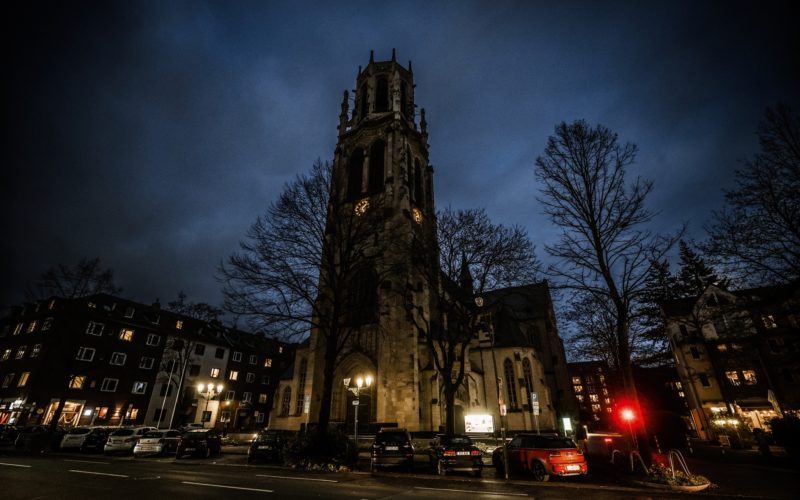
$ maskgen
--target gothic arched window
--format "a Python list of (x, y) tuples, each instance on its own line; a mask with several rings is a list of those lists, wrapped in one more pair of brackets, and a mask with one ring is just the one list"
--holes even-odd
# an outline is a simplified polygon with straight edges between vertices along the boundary
[(349, 325), (354, 326), (373, 323), (377, 320), (378, 305), (377, 296), (377, 277), (375, 271), (370, 268), (362, 268), (355, 273), (352, 280), (350, 288), (350, 298), (348, 306)]
[(291, 387), (286, 387), (283, 392), (283, 396), (281, 401), (280, 416), (288, 416), (290, 407), (291, 397)]
[(348, 164), (348, 182), (347, 197), (349, 200), (353, 200), (360, 196), (362, 192), (363, 178), (364, 151), (360, 148), (356, 148), (351, 155)]
[(382, 190), (384, 186), (384, 170), (385, 144), (382, 140), (378, 140), (370, 147), (369, 166), (369, 175), (368, 182), (369, 192), (372, 193), (378, 192)]
[(506, 385), (508, 402), (508, 406), (510, 409), (514, 409), (518, 407), (517, 396), (516, 383), (513, 364), (510, 359), (506, 358), (504, 362), (504, 373)]
[(377, 79), (376, 85), (375, 104), (375, 112), (384, 112), (389, 110), (389, 101), (388, 82), (385, 76)]
[(534, 390), (532, 369), (530, 361), (527, 357), (524, 358), (522, 363), (523, 377), (525, 381), (526, 386), (526, 390), (528, 394), (528, 398)]
[(359, 115), (361, 119), (365, 118), (368, 113), (368, 88), (366, 84), (361, 86), (360, 94), (360, 98)]
[(307, 371), (307, 361), (305, 358), (300, 361), (298, 376), (298, 390), (296, 400), (296, 409), (295, 414), (300, 415), (303, 413), (305, 396), (306, 373)]

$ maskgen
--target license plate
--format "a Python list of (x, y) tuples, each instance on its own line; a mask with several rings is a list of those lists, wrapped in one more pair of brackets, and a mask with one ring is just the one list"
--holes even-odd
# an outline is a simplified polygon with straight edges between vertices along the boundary
[(466, 456), (470, 455), (470, 452), (468, 451), (458, 451), (457, 454), (459, 456)]
[(580, 470), (581, 469), (580, 465), (567, 465), (566, 468), (567, 470), (572, 471)]
[(399, 449), (399, 447), (397, 446), (387, 446), (385, 447), (386, 451), (398, 451)]
[(183, 450), (188, 452), (190, 451), (194, 451), (197, 449), (193, 448), (185, 448), (185, 450)]

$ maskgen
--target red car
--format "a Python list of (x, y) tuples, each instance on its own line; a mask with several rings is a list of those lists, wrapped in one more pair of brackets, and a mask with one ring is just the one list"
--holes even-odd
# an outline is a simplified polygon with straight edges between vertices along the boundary
[[(506, 445), (507, 449), (509, 465), (509, 472), (530, 473), (536, 481), (547, 481), (551, 475), (563, 476), (584, 475), (588, 473), (588, 467), (582, 450), (569, 438), (552, 435), (518, 434)], [(494, 450), (492, 457), (493, 463), (499, 472), (503, 472), (505, 468), (503, 453), (503, 446)]]

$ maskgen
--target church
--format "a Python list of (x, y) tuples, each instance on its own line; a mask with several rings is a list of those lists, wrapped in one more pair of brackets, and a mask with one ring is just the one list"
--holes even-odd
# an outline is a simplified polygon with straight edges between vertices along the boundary
[[(356, 420), (359, 433), (371, 433), (383, 426), (398, 426), (413, 431), (439, 431), (445, 424), (445, 407), (439, 370), (435, 367), (422, 324), (432, 324), (441, 314), (431, 297), (438, 291), (423, 275), (441, 275), (438, 258), (433, 168), (429, 160), (427, 123), (424, 108), (416, 113), (412, 65), (399, 65), (393, 50), (391, 61), (375, 61), (372, 53), (366, 68), (359, 68), (353, 101), (345, 90), (331, 175), (329, 219), (350, 216), (373, 217), (378, 223), (368, 236), (370, 251), (363, 256), (367, 289), (354, 302), (367, 311), (350, 323), (357, 334), (336, 359), (329, 421), (352, 433)], [(563, 344), (558, 334), (549, 286), (546, 281), (523, 286), (500, 289), (463, 299), (476, 303), (477, 320), (464, 354), (464, 377), (454, 400), (456, 432), (493, 432), (503, 427), (512, 431), (569, 432), (578, 415), (578, 406), (570, 385)], [(312, 328), (310, 338), (296, 350), (294, 361), (279, 382), (269, 423), (271, 429), (297, 430), (314, 422), (321, 411), (325, 338)], [(421, 242), (426, 255), (414, 251), (413, 241)], [(396, 293), (400, 287), (411, 293)]]

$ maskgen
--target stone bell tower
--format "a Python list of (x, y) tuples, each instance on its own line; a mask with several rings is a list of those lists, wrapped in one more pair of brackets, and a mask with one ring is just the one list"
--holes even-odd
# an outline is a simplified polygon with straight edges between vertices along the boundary
[[(332, 182), (329, 210), (332, 217), (345, 216), (371, 217), (378, 222), (369, 235), (369, 250), (363, 259), (363, 277), (353, 289), (360, 310), (351, 323), (356, 332), (351, 343), (338, 362), (331, 405), (331, 422), (343, 422), (352, 430), (355, 407), (352, 403), (353, 395), (341, 382), (344, 378), (370, 374), (374, 381), (371, 387), (361, 391), (358, 417), (360, 428), (369, 423), (395, 424), (413, 430), (423, 429), (425, 420), (420, 402), (420, 358), (427, 358), (410, 314), (407, 300), (417, 301), (420, 310), (429, 315), (427, 280), (418, 277), (421, 258), (432, 273), (438, 273), (437, 251), (420, 256), (412, 255), (413, 242), (423, 242), (422, 247), (429, 249), (437, 249), (432, 172), (428, 155), (427, 132), (424, 109), (418, 117), (415, 111), (413, 74), (410, 61), (407, 67), (398, 64), (393, 50), (391, 61), (376, 61), (371, 53), (369, 64), (358, 72), (353, 99), (348, 91), (344, 92), (338, 129), (338, 140), (333, 161)], [(313, 372), (314, 386), (318, 386), (320, 369)], [(413, 286), (414, 294), (404, 293)]]

